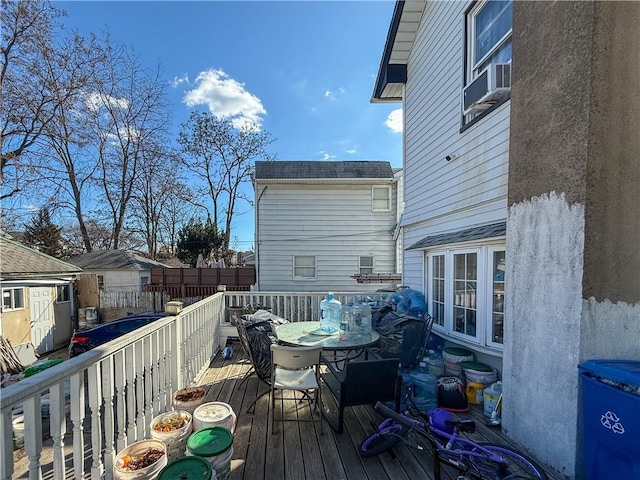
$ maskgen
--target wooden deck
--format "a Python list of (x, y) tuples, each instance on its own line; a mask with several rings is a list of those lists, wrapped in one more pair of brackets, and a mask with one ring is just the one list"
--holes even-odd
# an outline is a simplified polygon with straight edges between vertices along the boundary
[[(374, 430), (374, 425), (380, 422), (381, 418), (370, 406), (348, 407), (345, 411), (345, 430), (339, 435), (325, 421), (322, 434), (317, 423), (303, 422), (292, 422), (276, 423), (275, 433), (271, 433), (268, 412), (268, 394), (257, 401), (254, 413), (246, 413), (247, 407), (261, 393), (267, 390), (267, 386), (252, 375), (242, 382), (245, 375), (250, 369), (250, 364), (245, 360), (240, 344), (232, 342), (233, 354), (227, 361), (219, 353), (214, 359), (209, 370), (199, 383), (207, 389), (206, 401), (220, 401), (229, 404), (237, 415), (237, 422), (233, 445), (234, 452), (231, 464), (231, 480), (280, 479), (327, 479), (372, 480), (433, 479), (433, 460), (431, 454), (402, 445), (376, 457), (362, 459), (358, 453), (358, 447)], [(463, 417), (476, 419), (477, 432), (471, 436), (474, 440), (511, 445), (516, 448), (501, 432), (499, 428), (486, 426), (484, 417), (480, 408), (475, 407)], [(335, 410), (330, 392), (326, 388), (323, 392), (323, 399), (328, 408)], [(448, 471), (443, 473), (443, 479), (456, 479), (455, 475)], [(548, 470), (549, 480), (562, 478)]]

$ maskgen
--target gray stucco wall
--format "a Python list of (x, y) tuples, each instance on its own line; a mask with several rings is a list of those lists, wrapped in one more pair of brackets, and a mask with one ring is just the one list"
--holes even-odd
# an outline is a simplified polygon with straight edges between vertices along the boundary
[(581, 393), (577, 365), (590, 358), (620, 358), (640, 360), (640, 123), (640, 2), (513, 2), (513, 82), (511, 104), (507, 250), (506, 335), (503, 375), (504, 388), (503, 427), (515, 440), (532, 448), (535, 453), (566, 476), (581, 478)]

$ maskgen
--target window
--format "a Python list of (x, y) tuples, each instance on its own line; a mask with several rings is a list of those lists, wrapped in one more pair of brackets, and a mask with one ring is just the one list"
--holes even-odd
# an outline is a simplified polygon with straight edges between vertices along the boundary
[(97, 275), (98, 292), (99, 291), (104, 291), (105, 287), (104, 282), (104, 275)]
[(512, 43), (511, 39), (512, 27), (512, 1), (485, 0), (477, 3), (469, 12), (467, 18), (467, 83), (474, 79), (488, 66), (492, 63), (507, 63), (511, 61)]
[(56, 293), (56, 303), (61, 303), (70, 302), (71, 298), (71, 290), (70, 285), (58, 285), (56, 288), (57, 292)]
[(373, 257), (369, 256), (362, 256), (360, 257), (359, 258), (359, 273), (362, 274), (370, 274), (374, 273), (373, 264)]
[(21, 286), (21, 288), (16, 288), (2, 289), (2, 296), (3, 302), (2, 306), (4, 312), (8, 311), (21, 309), (25, 308), (24, 301), (24, 290)]
[(466, 342), (494, 348), (501, 348), (503, 343), (504, 309), (504, 290), (505, 249), (504, 245), (441, 249), (427, 253), (426, 258), (426, 277), (428, 309), (434, 320), (434, 330), (442, 332), (446, 335)]
[(391, 211), (391, 187), (387, 186), (373, 186), (372, 189), (372, 211)]
[(316, 256), (294, 256), (294, 263), (293, 267), (294, 273), (294, 279), (316, 279)]
[(140, 279), (140, 291), (142, 292), (146, 291), (145, 290), (146, 285), (149, 283), (149, 276), (141, 276)]

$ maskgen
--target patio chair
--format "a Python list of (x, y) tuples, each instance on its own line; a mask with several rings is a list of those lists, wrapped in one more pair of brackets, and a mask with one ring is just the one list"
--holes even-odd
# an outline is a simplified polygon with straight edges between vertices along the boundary
[(346, 362), (342, 370), (330, 362), (326, 362), (327, 370), (322, 376), (325, 384), (336, 399), (337, 407), (337, 420), (330, 420), (331, 425), (338, 433), (342, 432), (344, 411), (345, 407), (368, 404), (374, 404), (378, 401), (384, 402), (395, 401), (397, 406), (399, 402), (399, 390), (400, 382), (398, 376), (398, 358), (389, 358), (387, 359), (372, 359), (361, 361), (354, 361)]
[[(272, 359), (271, 382), (271, 429), (273, 435), (276, 418), (276, 400), (280, 400), (281, 404), (280, 422), (290, 421), (319, 422), (320, 426), (320, 432), (322, 432), (322, 405), (320, 387), (320, 362), (322, 347), (291, 347), (272, 344), (271, 349)], [(284, 401), (296, 401), (295, 418), (286, 418)], [(299, 418), (298, 404), (305, 401), (310, 411), (310, 418)], [(318, 412), (318, 420), (313, 418), (312, 404)], [(276, 391), (280, 390), (280, 396), (276, 398)], [(293, 392), (285, 395), (285, 390)], [(301, 392), (302, 396), (294, 392)]]

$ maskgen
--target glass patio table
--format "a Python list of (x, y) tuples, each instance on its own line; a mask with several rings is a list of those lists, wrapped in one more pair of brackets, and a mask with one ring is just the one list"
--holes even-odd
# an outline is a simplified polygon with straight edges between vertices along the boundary
[(353, 351), (356, 353), (340, 357), (341, 361), (354, 359), (364, 353), (366, 359), (366, 349), (377, 345), (380, 339), (379, 333), (375, 331), (368, 334), (350, 338), (341, 338), (338, 332), (332, 334), (328, 334), (320, 329), (320, 321), (306, 321), (304, 322), (292, 322), (280, 325), (275, 328), (275, 332), (279, 343), (291, 346), (321, 346), (323, 350), (336, 351)]

